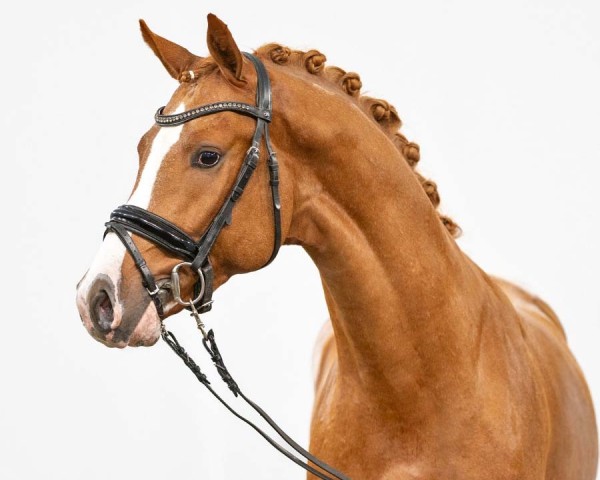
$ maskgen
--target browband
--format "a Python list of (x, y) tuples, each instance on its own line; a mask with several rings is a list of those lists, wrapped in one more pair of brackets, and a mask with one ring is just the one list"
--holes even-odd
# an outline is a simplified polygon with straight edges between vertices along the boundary
[(155, 122), (161, 126), (175, 126), (180, 125), (194, 119), (220, 112), (227, 111), (231, 111), (249, 116), (269, 122), (271, 121), (271, 112), (245, 103), (237, 102), (218, 102), (182, 112), (178, 114), (168, 115), (163, 114), (164, 107), (159, 108), (155, 115)]

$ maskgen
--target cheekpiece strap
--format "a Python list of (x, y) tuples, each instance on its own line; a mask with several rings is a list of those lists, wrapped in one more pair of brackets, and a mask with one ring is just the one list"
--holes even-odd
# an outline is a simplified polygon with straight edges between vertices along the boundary
[(162, 318), (164, 314), (163, 306), (158, 296), (159, 289), (152, 273), (148, 267), (142, 255), (132, 239), (127, 229), (121, 224), (114, 222), (107, 222), (105, 234), (111, 232), (116, 234), (132, 257), (135, 265), (141, 275), (143, 284), (156, 307), (158, 315)]

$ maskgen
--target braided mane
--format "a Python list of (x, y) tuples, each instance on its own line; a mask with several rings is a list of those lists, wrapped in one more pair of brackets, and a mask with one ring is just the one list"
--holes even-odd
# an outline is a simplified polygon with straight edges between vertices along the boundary
[[(395, 108), (386, 101), (359, 94), (362, 84), (358, 74), (353, 72), (347, 72), (337, 66), (325, 66), (326, 56), (317, 50), (302, 51), (294, 50), (276, 43), (271, 43), (262, 46), (256, 52), (260, 57), (268, 59), (279, 65), (288, 65), (303, 69), (308, 72), (326, 79), (332, 84), (338, 86), (356, 102), (380, 127), (389, 137), (410, 166), (432, 204), (437, 209), (440, 203), (440, 198), (436, 183), (422, 176), (415, 168), (420, 159), (420, 150), (417, 144), (409, 141), (399, 130), (402, 122)], [(461, 234), (460, 228), (454, 221), (438, 212), (441, 221), (452, 236), (457, 237)]]
[[(276, 43), (269, 43), (258, 48), (255, 53), (261, 58), (269, 60), (278, 65), (289, 65), (325, 79), (333, 85), (337, 86), (355, 101), (363, 110), (382, 130), (390, 139), (410, 166), (412, 170), (436, 211), (440, 203), (440, 196), (435, 182), (423, 176), (415, 169), (420, 159), (420, 149), (418, 144), (409, 141), (399, 130), (402, 122), (394, 106), (390, 105), (387, 101), (360, 94), (362, 83), (358, 74), (353, 72), (347, 72), (337, 66), (325, 66), (326, 59), (325, 55), (316, 50), (303, 51), (291, 49)], [(190, 72), (184, 72), (180, 78), (181, 82), (189, 82), (203, 74), (207, 74), (217, 68), (212, 58), (205, 58), (197, 71), (193, 71), (194, 76), (190, 76)], [(461, 235), (461, 229), (453, 220), (438, 211), (438, 215), (443, 224), (452, 236), (456, 238)]]

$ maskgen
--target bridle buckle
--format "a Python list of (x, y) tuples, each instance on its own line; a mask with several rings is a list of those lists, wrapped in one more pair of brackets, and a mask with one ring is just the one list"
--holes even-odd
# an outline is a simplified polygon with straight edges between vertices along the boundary
[(160, 288), (157, 284), (152, 292), (149, 288), (146, 288), (146, 290), (151, 297), (157, 295), (160, 290)]

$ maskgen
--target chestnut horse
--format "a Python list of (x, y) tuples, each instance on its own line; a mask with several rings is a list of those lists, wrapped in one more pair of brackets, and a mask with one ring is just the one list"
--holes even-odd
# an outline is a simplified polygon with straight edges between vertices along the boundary
[[(275, 43), (260, 47), (255, 54), (265, 63), (273, 88), (272, 142), (280, 160), (282, 243), (301, 245), (318, 267), (331, 320), (321, 332), (310, 445), (311, 452), (354, 479), (527, 479), (594, 480), (597, 466), (597, 433), (592, 401), (581, 370), (569, 350), (561, 324), (548, 304), (514, 285), (486, 274), (460, 250), (454, 239), (459, 227), (436, 211), (439, 200), (436, 185), (415, 172), (420, 150), (397, 131), (401, 120), (388, 102), (361, 96), (359, 76), (325, 64), (325, 57), (317, 51), (295, 51)], [(153, 126), (139, 141), (140, 169), (128, 202), (170, 220), (197, 240), (219, 209), (238, 172), (256, 121), (228, 111), (168, 128)], [(78, 285), (77, 303), (84, 325), (93, 337), (110, 347), (153, 345), (160, 336), (160, 318), (125, 247), (109, 232), (88, 272)], [(207, 103), (229, 100), (253, 103), (257, 76), (249, 61), (241, 54), (224, 22), (209, 14), (207, 41), (211, 57), (202, 58), (155, 34), (141, 21), (142, 36), (172, 77), (181, 82), (164, 111), (178, 113)], [(258, 168), (234, 210), (231, 224), (222, 230), (210, 254), (216, 288), (235, 274), (251, 272), (265, 265), (273, 247), (273, 217), (267, 167)], [(144, 238), (133, 238), (160, 283), (179, 260)], [(167, 290), (161, 293), (167, 317), (182, 309)], [(192, 295), (192, 276), (182, 279), (183, 294)]]

